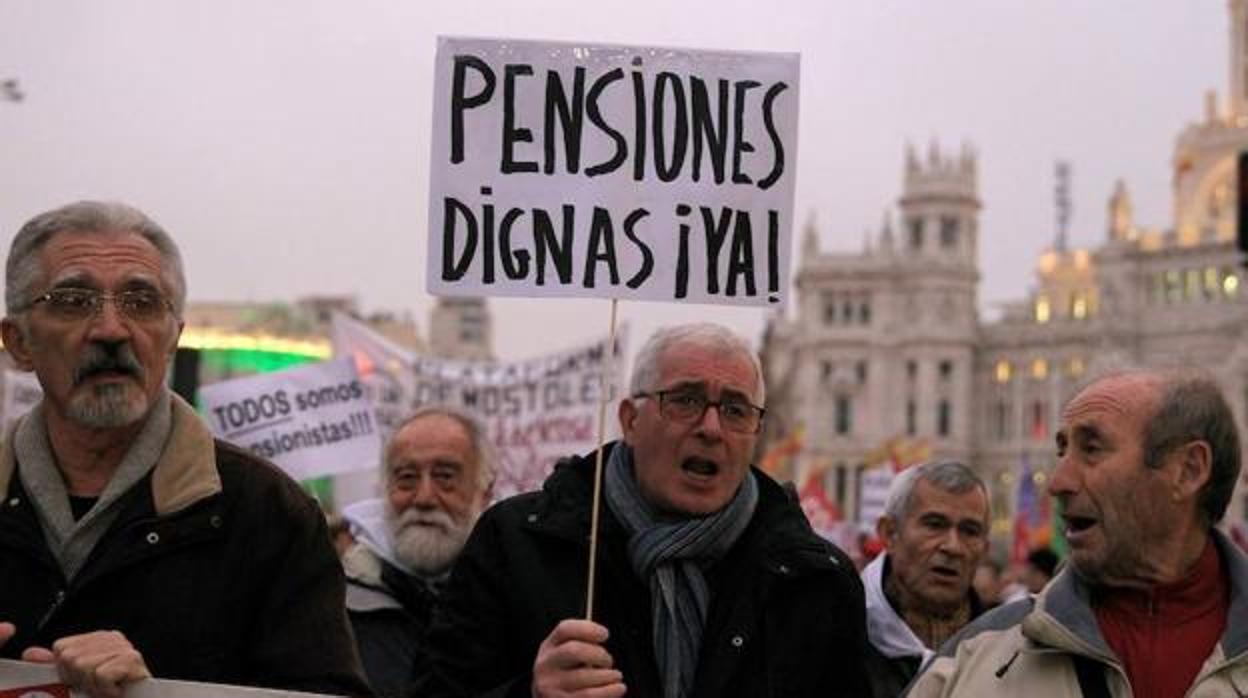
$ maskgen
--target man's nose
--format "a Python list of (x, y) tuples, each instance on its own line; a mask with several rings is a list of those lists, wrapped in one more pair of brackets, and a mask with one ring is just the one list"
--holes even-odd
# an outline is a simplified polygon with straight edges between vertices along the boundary
[(718, 404), (708, 404), (703, 413), (698, 425), (698, 433), (717, 438), (722, 435), (722, 426), (721, 417)]
[(1078, 467), (1069, 451), (1057, 459), (1055, 466), (1047, 482), (1047, 494), (1052, 497), (1057, 497), (1075, 493), (1078, 488)]
[(411, 497), (412, 504), (417, 507), (427, 509), (436, 506), (437, 500), (432, 476), (426, 474), (419, 477)]
[(942, 552), (952, 556), (962, 556), (968, 552), (969, 547), (963, 535), (956, 526), (951, 526), (942, 537), (940, 543), (940, 548)]
[(117, 306), (115, 302), (101, 298), (100, 304), (93, 315), (87, 319), (88, 327), (88, 338), (97, 341), (106, 341), (111, 338), (118, 339), (123, 339), (130, 336), (130, 328)]

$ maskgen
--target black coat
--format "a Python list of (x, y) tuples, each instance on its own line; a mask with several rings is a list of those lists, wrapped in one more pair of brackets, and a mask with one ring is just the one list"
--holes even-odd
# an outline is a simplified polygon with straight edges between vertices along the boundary
[[(863, 664), (866, 643), (863, 587), (848, 557), (813, 533), (798, 506), (767, 476), (756, 470), (760, 492), (755, 516), (738, 542), (707, 575), (713, 593), (692, 698), (798, 696), (869, 696)], [(428, 644), (433, 669), (428, 683), (417, 688), (415, 696), (529, 696), (532, 666), (539, 645), (561, 619), (584, 617), (593, 458), (589, 456), (562, 462), (540, 492), (521, 495), (498, 504), (483, 515), (455, 567), (434, 618)], [(601, 508), (601, 537), (594, 619), (611, 631), (606, 645), (632, 696), (648, 698), (662, 695), (653, 649), (650, 593), (627, 562), (625, 533), (604, 502)]]
[(347, 608), (366, 676), (375, 694), (380, 698), (398, 698), (420, 677), (424, 667), (425, 639), (436, 597), (433, 588), (423, 580), (406, 574), (362, 546), (357, 545), (349, 551), (344, 561), (347, 575)]
[(37, 515), (15, 471), (12, 451), (6, 447), (0, 455), (0, 489), (6, 493), (0, 505), (0, 620), (15, 622), (18, 634), (0, 649), (0, 656), (16, 659), (27, 646), (48, 646), (59, 637), (97, 630), (120, 630), (142, 654), (154, 677), (249, 685), (338, 694), (368, 695), (345, 615), (343, 574), (327, 534), (324, 518), (314, 501), (277, 468), (210, 436), (189, 407), (175, 410), (175, 432), (158, 464), (122, 497), (119, 513), (70, 584), (46, 546)]

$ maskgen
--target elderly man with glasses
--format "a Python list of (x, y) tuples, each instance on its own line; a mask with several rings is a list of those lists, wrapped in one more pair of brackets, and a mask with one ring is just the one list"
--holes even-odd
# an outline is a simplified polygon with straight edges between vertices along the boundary
[(584, 620), (595, 454), (562, 462), (540, 491), (508, 499), (482, 516), (455, 568), (429, 638), (433, 665), (429, 683), (419, 686), (416, 695), (643, 696), (658, 698), (734, 696), (869, 696), (863, 666), (866, 639), (863, 589), (848, 557), (812, 533), (800, 508), (775, 481), (749, 465), (764, 414), (764, 387), (758, 359), (741, 339), (718, 325), (698, 324), (662, 330), (650, 338), (636, 359), (629, 396), (618, 407), (623, 440), (606, 445), (593, 621)]
[(55, 663), (65, 682), (93, 696), (119, 696), (127, 684), (149, 676), (361, 695), (367, 694), (343, 610), (344, 581), (317, 504), (275, 467), (213, 437), (192, 408), (166, 388), (165, 377), (181, 331), (186, 290), (180, 255), (173, 240), (143, 213), (122, 204), (79, 202), (34, 217), (16, 235), (7, 260), (5, 298), (8, 314), (0, 324), (6, 349), (21, 370), (34, 371), (44, 391), (44, 400), (14, 425), (0, 447), (0, 656)]

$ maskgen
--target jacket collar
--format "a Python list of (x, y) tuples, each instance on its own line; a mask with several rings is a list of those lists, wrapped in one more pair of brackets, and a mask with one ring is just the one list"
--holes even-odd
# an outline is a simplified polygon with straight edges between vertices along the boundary
[[(804, 571), (808, 568), (837, 568), (840, 564), (827, 555), (825, 549), (831, 547), (814, 534), (796, 504), (789, 506), (789, 497), (780, 486), (759, 470), (751, 468), (759, 485), (759, 502), (750, 525), (734, 547), (750, 551), (748, 557), (760, 560), (766, 566), (784, 574)], [(562, 460), (543, 486), (543, 495), (537, 508), (527, 514), (527, 526), (584, 545), (592, 514), (593, 476), (595, 453), (586, 456)], [(605, 505), (600, 510), (601, 535), (605, 538), (626, 537), (624, 530)], [(616, 441), (603, 446), (603, 460), (604, 468)]]
[(1228, 611), (1228, 619), (1221, 643), (1226, 656), (1235, 657), (1248, 652), (1248, 624), (1241, 622), (1230, 622), (1234, 619), (1248, 619), (1248, 556), (1237, 545), (1218, 530), (1213, 528), (1212, 534), (1230, 581), (1230, 603)]
[[(1038, 596), (1035, 609), (1023, 622), (1023, 633), (1035, 641), (1087, 654), (1091, 653), (1106, 658), (1112, 658), (1113, 654), (1101, 633), (1090, 600), (1090, 589), (1067, 565)], [(1248, 557), (1217, 529), (1211, 529), (1210, 534), (1217, 546), (1231, 585), (1228, 619), (1248, 617)], [(1228, 622), (1220, 643), (1226, 657), (1234, 657), (1248, 651), (1248, 624)]]
[(884, 575), (887, 553), (881, 553), (862, 570), (861, 577), (864, 587), (868, 638), (873, 646), (887, 658), (908, 657), (921, 657), (921, 663), (925, 664), (933, 652), (922, 643), (889, 602), (884, 593)]
[[(220, 492), (223, 487), (216, 466), (214, 441), (211, 433), (195, 411), (176, 394), (172, 394), (172, 428), (166, 447), (152, 470), (151, 481), (153, 503), (156, 514), (160, 516), (179, 511), (196, 502)], [(12, 444), (17, 421), (9, 429), (0, 445), (0, 492), (7, 492), (16, 470), (16, 460)]]

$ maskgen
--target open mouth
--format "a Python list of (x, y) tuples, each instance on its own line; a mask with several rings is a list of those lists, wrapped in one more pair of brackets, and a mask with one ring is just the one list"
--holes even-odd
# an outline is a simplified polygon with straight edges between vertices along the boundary
[(953, 567), (941, 565), (935, 565), (930, 568), (933, 575), (940, 579), (948, 581), (956, 581), (959, 577), (959, 571)]
[(77, 377), (77, 383), (80, 384), (95, 379), (102, 379), (107, 380), (111, 379), (132, 378), (136, 377), (136, 372), (125, 366), (112, 365), (104, 366), (92, 367), (79, 373)]
[(1098, 523), (1097, 519), (1090, 517), (1074, 515), (1065, 515), (1064, 519), (1066, 526), (1068, 537), (1077, 537), (1086, 532)]
[(84, 376), (84, 380), (100, 377), (107, 378), (124, 378), (133, 376), (132, 372), (124, 369), (104, 369), (91, 372)]
[(713, 461), (707, 459), (695, 457), (691, 457), (686, 459), (681, 463), (681, 467), (684, 472), (694, 475), (708, 478), (713, 477), (719, 473), (719, 465)]

